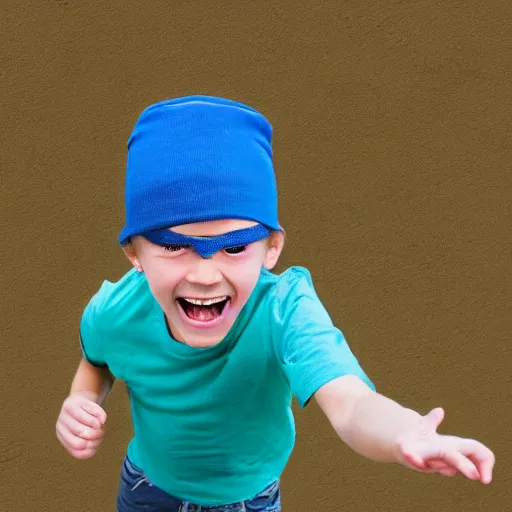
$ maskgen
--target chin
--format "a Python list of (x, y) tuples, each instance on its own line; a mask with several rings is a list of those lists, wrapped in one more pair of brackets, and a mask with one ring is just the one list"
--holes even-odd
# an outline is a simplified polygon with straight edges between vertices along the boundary
[(170, 315), (166, 314), (172, 337), (178, 341), (193, 347), (201, 348), (212, 347), (222, 342), (229, 332), (235, 320), (224, 322), (222, 326), (210, 327), (202, 326), (198, 328), (185, 324), (181, 320), (178, 315), (177, 321)]
[(184, 343), (192, 347), (201, 348), (205, 348), (214, 346), (220, 343), (224, 338), (224, 336), (220, 337), (216, 337), (208, 338), (204, 339), (196, 337), (185, 337), (183, 343)]

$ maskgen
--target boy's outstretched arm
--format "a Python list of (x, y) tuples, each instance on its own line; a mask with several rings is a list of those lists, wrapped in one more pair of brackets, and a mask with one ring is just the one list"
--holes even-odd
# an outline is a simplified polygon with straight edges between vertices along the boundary
[(483, 483), (490, 483), (495, 459), (493, 452), (478, 441), (452, 436), (438, 434), (436, 430), (444, 417), (444, 411), (439, 408), (434, 409), (424, 416), (410, 409), (404, 408), (392, 400), (372, 391), (362, 380), (352, 375), (346, 375), (329, 382), (320, 388), (315, 395), (317, 402), (342, 440), (359, 454), (379, 462), (397, 462), (413, 469), (425, 472), (438, 472), (446, 476), (453, 476), (460, 473), (472, 480), (479, 480)]

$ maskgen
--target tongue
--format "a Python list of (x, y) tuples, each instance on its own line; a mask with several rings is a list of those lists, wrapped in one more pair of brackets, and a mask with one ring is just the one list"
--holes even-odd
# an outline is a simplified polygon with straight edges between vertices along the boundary
[(211, 321), (218, 317), (219, 313), (217, 306), (205, 307), (194, 305), (190, 305), (187, 309), (187, 315), (194, 320), (199, 321), (206, 322)]

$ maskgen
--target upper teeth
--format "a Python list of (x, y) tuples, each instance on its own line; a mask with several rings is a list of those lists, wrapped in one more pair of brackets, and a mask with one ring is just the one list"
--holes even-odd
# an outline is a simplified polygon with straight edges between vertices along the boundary
[(223, 297), (219, 297), (207, 299), (199, 299), (185, 298), (186, 301), (192, 303), (190, 304), (205, 306), (211, 305), (225, 300), (229, 297), (227, 296), (221, 296)]

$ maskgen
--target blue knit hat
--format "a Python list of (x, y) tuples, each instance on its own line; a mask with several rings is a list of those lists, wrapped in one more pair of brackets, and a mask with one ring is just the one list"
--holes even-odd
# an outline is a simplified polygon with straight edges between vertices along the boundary
[(126, 223), (119, 236), (119, 243), (126, 244), (132, 236), (151, 231), (188, 223), (224, 219), (245, 219), (255, 221), (271, 229), (282, 230), (278, 222), (276, 181), (273, 168), (271, 143), (272, 127), (264, 116), (249, 106), (230, 100), (207, 96), (190, 96), (154, 103), (141, 113), (128, 140), (125, 193)]

